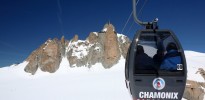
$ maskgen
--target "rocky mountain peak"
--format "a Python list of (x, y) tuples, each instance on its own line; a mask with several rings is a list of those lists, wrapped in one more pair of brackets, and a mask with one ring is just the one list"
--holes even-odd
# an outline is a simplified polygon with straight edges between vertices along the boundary
[(65, 44), (65, 37), (63, 35), (61, 38), (61, 43), (64, 44)]
[(103, 32), (107, 32), (108, 28), (110, 31), (115, 31), (115, 27), (109, 22), (107, 23), (106, 23), (101, 31)]
[(108, 30), (105, 32), (104, 47), (104, 52), (103, 63), (102, 63), (106, 68), (110, 68), (112, 66), (117, 63), (120, 58), (121, 55), (119, 46), (118, 39), (117, 35), (114, 30), (114, 26), (113, 25), (109, 23), (106, 28)]
[(78, 40), (78, 35), (77, 34), (73, 37), (72, 42), (77, 42)]
[(70, 64), (71, 65), (67, 67), (83, 67), (81, 66), (90, 67), (97, 63), (103, 63), (101, 64), (105, 67), (103, 68), (109, 68), (113, 66), (113, 65), (117, 63), (121, 56), (126, 57), (127, 50), (129, 46), (130, 42), (130, 40), (125, 36), (121, 34), (117, 34), (114, 30), (115, 30), (114, 26), (110, 23), (105, 24), (104, 29), (106, 28), (106, 31), (102, 32), (91, 32), (87, 38), (86, 40), (78, 40), (78, 35), (75, 35), (71, 41), (66, 40), (64, 36), (61, 37), (61, 39), (56, 39), (58, 38), (52, 39), (54, 40), (49, 39), (37, 49), (31, 53), (31, 54), (26, 60), (29, 62), (25, 69), (26, 72), (34, 74), (39, 69), (43, 71), (52, 73), (56, 71), (59, 67), (61, 60), (63, 57), (67, 57), (68, 60)]

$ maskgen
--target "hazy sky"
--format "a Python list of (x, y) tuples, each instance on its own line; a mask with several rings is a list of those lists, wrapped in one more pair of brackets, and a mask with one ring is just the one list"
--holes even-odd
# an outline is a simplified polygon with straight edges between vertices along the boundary
[[(32, 51), (36, 49), (49, 38), (60, 37), (64, 35), (66, 39), (70, 39), (75, 35), (73, 34), (78, 34), (80, 39), (85, 39), (90, 32), (96, 31), (100, 31), (103, 27), (106, 22), (110, 21), (115, 27), (117, 32), (120, 34), (132, 10), (132, 0), (0, 0), (0, 66), (4, 66), (9, 65), (15, 63), (21, 62), (27, 58)], [(205, 18), (205, 0), (140, 0), (137, 7), (139, 11), (142, 7), (145, 1), (146, 3), (139, 16), (140, 20), (149, 21), (155, 18), (159, 18), (159, 27), (162, 29), (170, 29), (174, 31), (178, 37), (181, 43), (185, 50), (191, 50), (205, 53)], [(131, 26), (133, 22), (133, 18), (131, 18), (127, 26), (123, 32), (123, 34), (127, 35), (131, 40), (136, 31), (143, 28), (135, 23)]]

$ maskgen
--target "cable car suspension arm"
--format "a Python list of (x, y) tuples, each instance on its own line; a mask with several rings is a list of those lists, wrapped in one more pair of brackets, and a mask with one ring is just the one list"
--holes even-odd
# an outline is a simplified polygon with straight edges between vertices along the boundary
[[(136, 0), (133, 0), (133, 16), (136, 23), (138, 23), (138, 24), (146, 27), (146, 29), (158, 29), (157, 22), (158, 22), (158, 18), (157, 17), (154, 21), (150, 22), (143, 22), (138, 19), (137, 15), (136, 6)], [(137, 1), (138, 2), (140, 0)]]

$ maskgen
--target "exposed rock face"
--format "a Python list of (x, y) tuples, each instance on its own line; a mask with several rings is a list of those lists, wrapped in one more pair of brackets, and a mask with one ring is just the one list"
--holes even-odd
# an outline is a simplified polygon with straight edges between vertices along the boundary
[(89, 43), (87, 41), (83, 41), (79, 40), (79, 41), (69, 43), (68, 47), (69, 49), (67, 55), (67, 57), (71, 66), (71, 67), (75, 67), (75, 66), (79, 67), (82, 66), (86, 66), (87, 64), (87, 57), (89, 50)]
[(88, 55), (88, 66), (90, 67), (95, 64), (97, 63), (101, 63), (103, 58), (102, 59), (103, 55), (103, 49), (102, 51), (103, 46), (102, 48), (103, 45), (99, 43), (97, 43), (93, 45), (90, 49), (90, 51)]
[[(191, 80), (187, 80), (187, 83), (183, 97), (189, 100), (204, 100), (205, 90), (204, 92), (205, 87), (205, 83), (203, 82), (196, 82)], [(205, 71), (201, 68), (200, 67), (196, 73), (200, 73), (201, 74), (204, 79), (205, 77), (204, 78), (205, 73), (204, 75)]]
[(87, 39), (89, 42), (89, 43), (93, 44), (98, 42), (98, 33), (97, 32), (93, 32), (91, 33), (90, 33)]
[(205, 81), (205, 71), (201, 68), (199, 68), (197, 73), (200, 73), (201, 75), (204, 79)]
[(95, 64), (99, 62), (102, 62), (103, 57), (104, 47), (102, 40), (104, 38), (104, 34), (102, 33), (99, 34), (95, 32), (94, 33), (90, 33), (89, 37), (87, 38), (88, 42), (92, 45), (91, 46), (89, 49), (88, 58), (87, 56), (88, 60), (88, 67), (90, 67)]
[(59, 67), (61, 60), (61, 53), (64, 52), (65, 52), (62, 47), (61, 41), (60, 43), (57, 39), (50, 40), (52, 39), (48, 39), (47, 41), (31, 54), (27, 59), (28, 63), (29, 62), (27, 66), (26, 66), (24, 70), (27, 72), (34, 74), (37, 70), (39, 68), (43, 71), (52, 73), (56, 71)]
[(39, 62), (38, 64), (39, 60), (38, 55), (39, 55), (42, 49), (40, 49), (44, 47), (44, 45), (41, 45), (40, 48), (39, 48), (31, 53), (31, 55), (25, 60), (29, 62), (28, 64), (24, 69), (24, 71), (32, 74), (33, 76), (37, 70), (39, 65), (38, 66)]
[(113, 30), (111, 31), (115, 31), (115, 27), (109, 22), (107, 23), (106, 23), (101, 31), (102, 32), (107, 32), (108, 28), (108, 27), (112, 27)]
[(114, 28), (110, 23), (107, 27), (107, 30), (105, 34), (104, 45), (104, 52), (103, 63), (102, 63), (105, 68), (109, 68), (113, 65), (117, 63), (120, 57), (121, 56), (118, 42), (117, 35), (113, 30), (114, 30)]
[(189, 100), (203, 100), (204, 96), (204, 94), (205, 94), (203, 89), (202, 88), (202, 87), (205, 88), (204, 85), (205, 83), (201, 83), (189, 80), (188, 79), (185, 91), (183, 97)]
[(39, 66), (42, 71), (49, 72), (53, 73), (54, 72), (58, 69), (61, 61), (61, 53), (60, 55), (61, 51), (60, 48), (61, 46), (58, 40), (56, 39), (52, 40), (54, 41), (49, 41), (43, 49), (42, 54), (39, 55)]
[(77, 42), (78, 40), (78, 35), (75, 35), (72, 40), (72, 42)]
[(69, 44), (68, 46), (67, 57), (70, 63), (71, 67), (78, 67), (83, 66), (90, 67), (95, 64), (98, 63), (103, 63), (101, 64), (105, 67), (103, 68), (109, 68), (113, 66), (113, 65), (117, 63), (121, 56), (126, 57), (127, 52), (126, 48), (128, 48), (130, 43), (129, 39), (126, 36), (122, 35), (117, 35), (117, 33), (116, 33), (113, 25), (109, 23), (105, 25), (103, 30), (100, 33), (96, 32), (91, 32), (85, 41), (76, 39), (77, 37), (76, 35)]
[(113, 25), (109, 23), (107, 23), (101, 32), (91, 32), (87, 38), (86, 40), (80, 40), (78, 39), (78, 35), (75, 35), (71, 41), (66, 40), (63, 36), (60, 40), (54, 39), (53, 40), (49, 39), (29, 56), (26, 60), (30, 63), (25, 67), (25, 71), (30, 73), (35, 74), (38, 68), (46, 72), (50, 72), (52, 73), (56, 71), (59, 67), (60, 62), (63, 57), (67, 57), (68, 60), (70, 64), (70, 67), (82, 67), (80, 66), (90, 67), (95, 64), (98, 63), (103, 63), (101, 64), (105, 67), (103, 68), (109, 68), (113, 66), (113, 65), (117, 63), (121, 56), (126, 57), (128, 46), (129, 48), (130, 41), (127, 37), (121, 34), (117, 34)]
[(119, 35), (118, 33), (118, 39), (121, 53), (124, 58), (126, 58), (129, 47), (131, 43), (128, 37), (127, 37), (123, 35)]

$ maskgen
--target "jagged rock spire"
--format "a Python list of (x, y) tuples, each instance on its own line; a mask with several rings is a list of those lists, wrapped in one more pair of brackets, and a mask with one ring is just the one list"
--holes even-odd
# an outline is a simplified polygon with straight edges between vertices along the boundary
[(115, 28), (111, 23), (109, 20), (104, 26), (102, 30), (100, 31), (102, 32), (106, 32), (108, 28), (112, 28), (112, 29), (115, 33)]
[(74, 37), (73, 36), (72, 42), (77, 42), (78, 40), (78, 35), (76, 33)]

